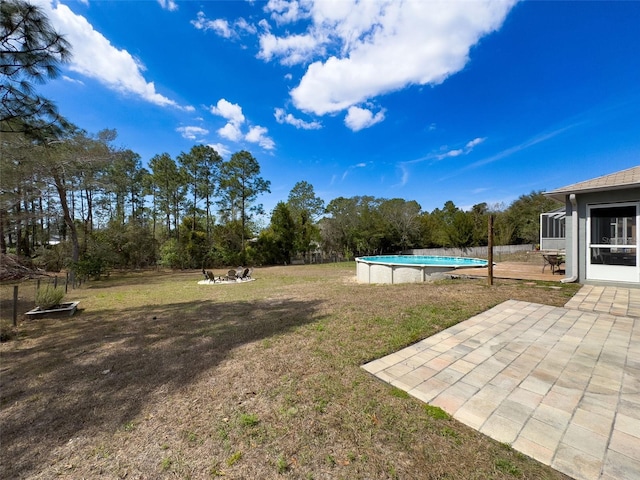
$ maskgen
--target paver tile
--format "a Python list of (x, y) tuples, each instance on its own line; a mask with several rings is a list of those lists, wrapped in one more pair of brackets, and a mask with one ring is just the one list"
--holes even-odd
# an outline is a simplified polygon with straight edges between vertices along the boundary
[(519, 435), (547, 448), (554, 450), (558, 447), (563, 433), (563, 431), (555, 427), (534, 418), (530, 418), (524, 426)]
[(584, 390), (589, 383), (591, 376), (585, 373), (580, 370), (569, 370), (565, 369), (556, 380), (555, 385), (571, 389)]
[(448, 383), (450, 385), (452, 385), (462, 378), (465, 375), (450, 368), (448, 368), (441, 371), (433, 377)]
[(427, 366), (423, 365), (423, 366), (418, 367), (411, 372), (412, 376), (419, 378), (423, 381), (425, 381), (434, 376), (438, 373), (438, 370), (431, 368)]
[(451, 369), (461, 373), (465, 374), (469, 372), (474, 369), (477, 365), (468, 361), (464, 359), (459, 359), (450, 366)]
[(573, 411), (581, 400), (583, 392), (580, 390), (573, 389), (555, 385), (545, 396), (542, 401), (542, 403), (569, 412), (573, 412)]
[(508, 397), (497, 407), (494, 413), (517, 422), (524, 425), (529, 417), (533, 414), (534, 408), (512, 400)]
[(542, 403), (533, 411), (532, 417), (540, 421), (560, 430), (564, 430), (569, 421), (571, 420), (572, 414), (563, 410)]
[(579, 450), (564, 445), (560, 445), (556, 452), (551, 466), (573, 477), (578, 480), (585, 480), (596, 479), (599, 477), (603, 463), (601, 459), (593, 457)]
[(395, 379), (389, 383), (396, 387), (407, 391), (411, 389), (424, 382), (422, 378), (409, 374), (408, 374)]
[[(618, 412), (616, 416), (615, 423), (615, 429), (632, 436), (640, 439), (640, 418), (636, 418), (626, 415), (622, 413)], [(640, 459), (640, 450), (637, 455)]]
[(638, 457), (632, 458), (626, 456), (614, 451), (609, 450), (603, 466), (603, 474), (600, 480), (635, 480), (639, 478), (640, 466), (640, 461)]
[(478, 389), (472, 385), (466, 384), (463, 382), (458, 382), (445, 390), (444, 390), (431, 401), (432, 404), (438, 406), (453, 416), (463, 404), (467, 402), (470, 397), (477, 393)]
[(499, 373), (488, 382), (492, 385), (502, 389), (502, 390), (510, 392), (514, 390), (519, 383), (519, 380), (504, 374), (505, 373)]
[(614, 428), (609, 445), (609, 449), (616, 452), (631, 458), (640, 459), (640, 438), (625, 433)]
[(415, 391), (423, 392), (423, 394), (431, 399), (435, 397), (449, 386), (447, 383), (433, 377), (418, 385), (408, 393)]
[(486, 420), (488, 416), (472, 408), (466, 408), (463, 406), (457, 410), (454, 416), (455, 419), (459, 421), (472, 428), (479, 430)]
[(513, 448), (521, 452), (525, 452), (531, 457), (538, 461), (547, 465), (551, 465), (553, 457), (555, 453), (555, 449), (551, 449), (538, 444), (520, 435), (512, 445)]
[(608, 437), (611, 433), (613, 427), (614, 417), (613, 411), (608, 417), (579, 407), (576, 410), (571, 421), (574, 424), (597, 434)]
[(480, 429), (480, 432), (500, 442), (511, 444), (515, 441), (522, 427), (522, 423), (520, 423), (493, 413), (485, 422)]
[(546, 381), (530, 376), (521, 381), (520, 388), (542, 395), (545, 395), (551, 389), (552, 385), (552, 380)]
[(565, 445), (572, 448), (579, 450), (597, 459), (604, 459), (607, 447), (608, 436), (600, 435), (580, 426), (570, 423), (561, 441), (561, 445)]
[(544, 397), (542, 395), (536, 394), (518, 387), (509, 394), (508, 399), (521, 404), (528, 407), (533, 411), (542, 401)]
[(415, 369), (409, 366), (404, 363), (396, 363), (395, 365), (391, 366), (385, 370), (386, 374), (396, 378), (400, 377), (414, 370)]

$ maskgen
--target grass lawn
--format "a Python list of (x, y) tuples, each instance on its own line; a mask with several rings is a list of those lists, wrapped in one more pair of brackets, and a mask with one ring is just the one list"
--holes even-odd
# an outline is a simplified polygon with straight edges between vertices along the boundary
[(511, 298), (562, 306), (577, 290), (577, 286), (499, 280), (490, 288), (484, 280), (450, 280), (434, 284), (364, 285), (355, 283), (355, 262), (338, 264), (258, 268), (252, 273), (256, 281), (233, 285), (198, 285), (200, 272), (151, 272), (116, 275), (69, 292), (65, 300), (80, 300), (80, 311), (73, 317), (21, 321), (16, 339), (0, 344), (0, 479), (105, 478), (261, 479), (280, 478), (321, 479), (563, 479), (567, 477), (484, 436), (366, 373), (359, 365), (410, 344)]

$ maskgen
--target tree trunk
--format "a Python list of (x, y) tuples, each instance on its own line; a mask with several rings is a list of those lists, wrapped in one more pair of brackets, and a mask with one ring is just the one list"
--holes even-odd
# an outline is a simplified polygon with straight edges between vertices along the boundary
[(3, 255), (7, 253), (7, 245), (5, 237), (5, 215), (6, 215), (4, 210), (0, 210), (0, 251)]
[(75, 264), (79, 261), (79, 244), (77, 230), (71, 214), (67, 200), (67, 192), (62, 180), (56, 171), (53, 175), (55, 186), (58, 193), (63, 214), (64, 219), (69, 231), (72, 244), (72, 259)]

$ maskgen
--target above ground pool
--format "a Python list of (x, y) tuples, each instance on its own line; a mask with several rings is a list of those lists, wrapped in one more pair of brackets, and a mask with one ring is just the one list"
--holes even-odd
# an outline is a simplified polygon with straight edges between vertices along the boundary
[(381, 255), (356, 258), (357, 274), (357, 281), (361, 283), (380, 283), (384, 284), (425, 282), (439, 277), (441, 273), (452, 271), (458, 268), (487, 267), (489, 261), (475, 258), (414, 255)]

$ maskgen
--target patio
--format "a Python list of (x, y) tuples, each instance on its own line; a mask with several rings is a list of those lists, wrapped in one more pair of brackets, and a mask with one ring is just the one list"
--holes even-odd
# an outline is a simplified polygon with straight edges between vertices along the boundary
[[(456, 419), (498, 441), (511, 444), (513, 448), (579, 480), (615, 480), (640, 478), (640, 329), (640, 290), (616, 287), (585, 286), (562, 308), (520, 301), (508, 301), (400, 351), (366, 364), (363, 368), (379, 378), (423, 401), (440, 407)], [(564, 276), (555, 274), (555, 280)]]

